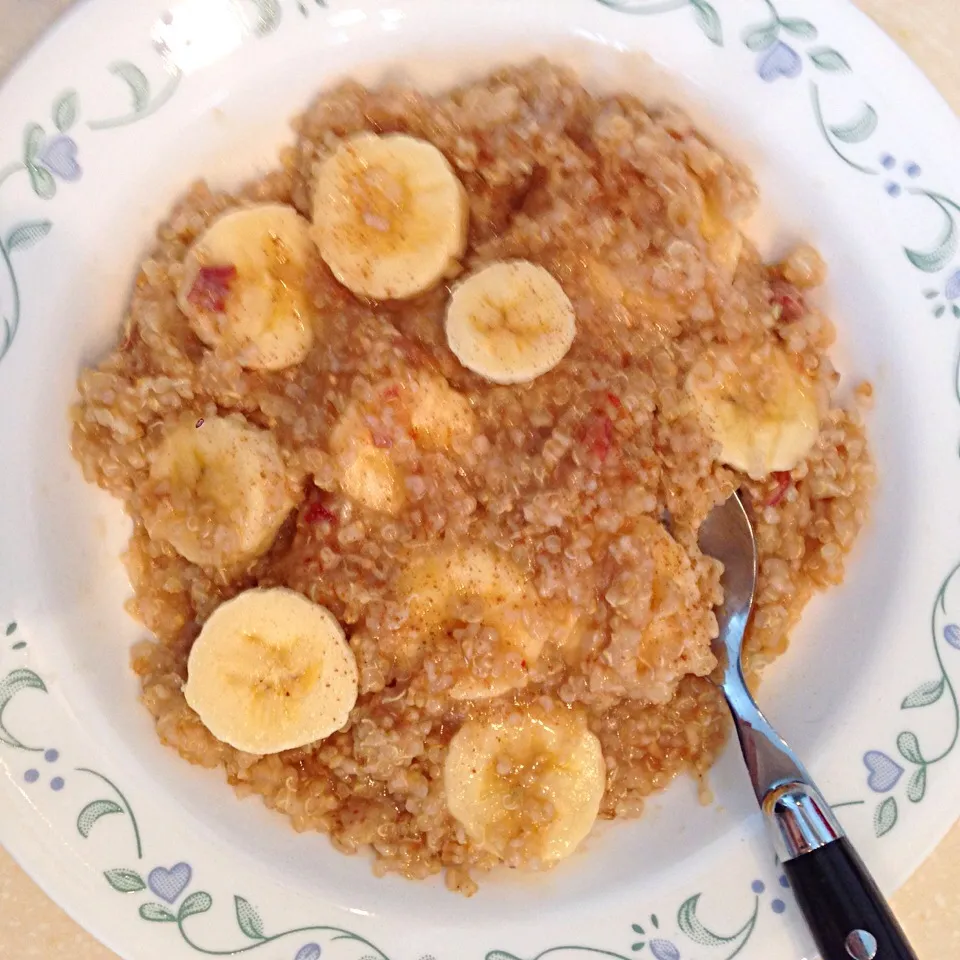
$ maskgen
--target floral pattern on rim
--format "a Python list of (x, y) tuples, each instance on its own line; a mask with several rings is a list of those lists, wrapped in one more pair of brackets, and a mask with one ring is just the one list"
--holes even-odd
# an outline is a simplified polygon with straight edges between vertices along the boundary
[[(102, 873), (112, 890), (125, 894), (149, 892), (166, 904), (147, 900), (139, 905), (138, 913), (143, 920), (156, 923), (175, 923), (184, 943), (197, 952), (212, 956), (229, 956), (250, 951), (274, 942), (302, 934), (326, 934), (332, 942), (347, 941), (360, 945), (373, 960), (390, 960), (389, 956), (367, 939), (350, 930), (330, 925), (308, 925), (272, 934), (266, 933), (259, 912), (244, 898), (235, 894), (234, 903), (236, 922), (240, 932), (252, 942), (225, 949), (208, 948), (198, 943), (184, 927), (186, 919), (213, 909), (213, 897), (205, 891), (195, 891), (184, 898), (177, 908), (177, 902), (187, 889), (193, 876), (191, 864), (181, 861), (168, 868), (161, 865), (154, 866), (144, 877), (140, 871), (126, 866), (109, 868)], [(124, 793), (105, 775), (87, 767), (77, 767), (76, 771), (92, 776), (110, 789), (114, 797), (92, 800), (84, 805), (77, 816), (76, 827), (81, 837), (88, 840), (96, 824), (105, 816), (119, 814), (128, 817), (137, 861), (144, 858), (143, 844), (137, 819)], [(26, 668), (15, 668), (0, 680), (0, 743), (10, 748), (33, 753), (43, 753), (51, 764), (60, 758), (59, 750), (29, 745), (11, 732), (4, 722), (4, 711), (17, 695), (28, 689), (46, 693), (48, 689), (38, 674)], [(317, 960), (321, 954), (321, 946), (311, 939), (298, 949), (295, 960)], [(29, 785), (39, 779), (38, 772), (31, 768), (24, 778)], [(18, 628), (15, 621), (6, 626), (5, 636), (12, 637)], [(51, 784), (54, 790), (63, 789), (63, 778), (55, 777)], [(25, 648), (18, 643), (13, 646), (21, 650)]]
[(706, 0), (596, 0), (600, 3), (618, 12), (639, 15), (657, 15), (684, 9), (692, 10), (696, 24), (710, 42), (718, 46), (724, 46), (722, 22), (715, 7)]
[[(68, 133), (78, 119), (79, 105), (76, 91), (68, 89), (55, 98), (51, 107), (51, 119), (57, 132), (49, 135), (41, 123), (29, 122), (24, 129), (21, 159), (0, 168), (0, 188), (17, 173), (27, 173), (33, 193), (42, 200), (51, 200), (57, 193), (57, 180), (67, 183), (77, 182), (83, 174), (77, 159), (78, 145)], [(21, 295), (12, 255), (25, 251), (46, 237), (54, 226), (49, 219), (30, 219), (16, 223), (0, 236), (0, 261), (9, 283), (11, 304), (7, 309), (0, 301), (0, 362), (10, 349), (18, 330), (22, 312)]]
[[(28, 173), (33, 192), (39, 199), (52, 200), (57, 192), (57, 180), (70, 184), (82, 178), (82, 169), (77, 159), (79, 148), (77, 142), (68, 132), (80, 117), (80, 99), (76, 89), (67, 89), (56, 97), (51, 106), (51, 118), (57, 132), (49, 135), (41, 124), (32, 121), (24, 128), (22, 159), (0, 167), (0, 187), (16, 173)], [(137, 123), (155, 113), (173, 97), (181, 82), (183, 72), (175, 65), (163, 29), (172, 25), (174, 16), (168, 11), (157, 20), (153, 33), (155, 49), (162, 59), (167, 80), (155, 93), (147, 74), (138, 65), (128, 60), (117, 60), (108, 65), (107, 70), (124, 83), (129, 93), (130, 107), (120, 113), (86, 122), (91, 131), (104, 131)], [(52, 221), (45, 219), (33, 219), (17, 223), (0, 237), (0, 262), (9, 284), (10, 307), (6, 308), (0, 298), (0, 362), (9, 351), (18, 332), (22, 311), (21, 292), (11, 253), (28, 249), (46, 236), (52, 228)], [(265, 36), (274, 32), (280, 24), (282, 10), (278, 0), (249, 0), (256, 9), (255, 35)], [(313, 0), (318, 7), (326, 8), (326, 0)], [(307, 7), (300, 2), (301, 13), (307, 15)]]
[[(213, 895), (201, 889), (185, 895), (193, 878), (192, 864), (181, 860), (168, 867), (158, 863), (147, 872), (124, 865), (104, 869), (103, 876), (113, 890), (122, 894), (151, 894), (161, 902), (146, 900), (138, 905), (138, 915), (146, 922), (175, 924), (184, 943), (198, 953), (210, 956), (232, 956), (299, 935), (320, 935), (332, 942), (351, 942), (365, 948), (364, 960), (392, 960), (379, 947), (355, 932), (331, 925), (304, 925), (269, 935), (260, 913), (249, 900), (234, 893), (233, 900), (235, 921), (239, 931), (251, 942), (228, 948), (209, 948), (194, 938), (193, 926), (188, 933), (184, 921), (213, 909)], [(718, 960), (729, 960), (741, 952), (755, 932), (760, 912), (761, 896), (767, 891), (763, 880), (755, 879), (751, 884), (754, 901), (751, 914), (735, 932), (726, 936), (709, 928), (698, 915), (702, 892), (689, 897), (680, 904), (676, 916), (677, 935), (671, 940), (661, 930), (657, 914), (650, 914), (648, 930), (634, 922), (631, 950), (634, 955), (648, 946), (654, 960), (684, 960), (677, 940), (682, 936), (693, 944), (717, 951)], [(109, 778), (96, 770), (78, 766), (75, 771), (91, 776), (108, 788), (113, 796), (88, 801), (77, 815), (76, 826), (79, 835), (87, 840), (103, 816), (124, 815), (129, 821), (136, 860), (144, 860), (144, 849), (137, 818), (123, 791)], [(43, 752), (50, 763), (60, 759), (58, 750), (29, 746), (3, 726), (3, 711), (16, 695), (28, 688), (47, 693), (42, 679), (32, 671), (19, 667), (0, 680), (0, 744), (27, 752)], [(626, 955), (598, 947), (571, 945), (547, 948), (531, 960), (554, 953), (567, 952), (629, 960)], [(312, 939), (301, 945), (293, 960), (319, 960), (323, 947)], [(522, 960), (515, 955), (503, 950), (490, 950), (484, 960)], [(774, 897), (769, 905), (776, 916), (788, 908), (782, 897)], [(6, 627), (6, 636), (12, 636), (18, 629), (13, 621)], [(778, 882), (785, 891), (790, 884), (782, 873)]]
[[(698, 916), (698, 909), (703, 893), (698, 893), (683, 901), (677, 911), (676, 922), (678, 932), (672, 940), (661, 928), (661, 922), (656, 914), (650, 914), (646, 928), (637, 922), (631, 926), (635, 939), (630, 948), (634, 957), (648, 948), (654, 960), (685, 960), (684, 944), (678, 944), (681, 936), (695, 945), (713, 950), (718, 960), (731, 960), (743, 951), (755, 931), (760, 913), (761, 897), (766, 891), (766, 884), (757, 878), (750, 884), (754, 899), (752, 913), (733, 934), (724, 935), (709, 929)], [(540, 960), (550, 954), (578, 953), (624, 960), (629, 960), (624, 955), (599, 947), (566, 945), (551, 947), (528, 960)], [(504, 950), (493, 950), (486, 954), (485, 960), (526, 960)], [(775, 915), (783, 914), (788, 907), (782, 895), (771, 899), (770, 908)], [(779, 874), (779, 885), (785, 891), (790, 887), (785, 875)]]
[[(104, 870), (104, 877), (114, 891), (126, 894), (148, 891), (168, 905), (147, 901), (137, 911), (146, 922), (175, 923), (184, 942), (200, 954), (233, 956), (297, 934), (327, 934), (331, 942), (350, 941), (374, 951), (376, 960), (390, 960), (384, 952), (357, 934), (332, 926), (304, 926), (267, 936), (259, 913), (244, 897), (233, 895), (237, 928), (251, 943), (227, 949), (211, 949), (198, 944), (184, 928), (185, 920), (213, 909), (213, 897), (205, 891), (194, 891), (171, 911), (192, 880), (192, 866), (182, 860), (169, 868), (157, 865), (144, 876), (136, 870), (121, 866)], [(939, 676), (920, 685), (900, 704), (903, 710), (932, 707), (945, 699), (952, 716), (952, 734), (946, 747), (933, 755), (926, 755), (915, 732), (903, 730), (896, 739), (897, 754), (912, 769), (906, 785), (907, 800), (918, 804), (926, 794), (929, 768), (950, 756), (960, 738), (960, 708), (945, 656), (960, 648), (960, 625), (947, 620), (946, 595), (960, 569), (959, 563), (942, 583), (930, 621)], [(755, 71), (764, 82), (801, 77), (805, 58), (820, 73), (849, 74), (853, 69), (842, 53), (832, 47), (810, 44), (818, 39), (819, 29), (806, 18), (783, 16), (772, 0), (763, 0), (768, 18), (744, 30), (741, 40), (757, 57)], [(34, 195), (45, 201), (55, 197), (58, 180), (69, 185), (82, 177), (77, 140), (68, 134), (80, 115), (79, 95), (71, 88), (54, 99), (50, 115), (57, 132), (49, 134), (40, 123), (25, 126), (21, 159), (0, 168), (0, 186), (18, 172), (27, 172)], [(92, 130), (106, 130), (138, 122), (159, 110), (177, 91), (183, 75), (176, 68), (168, 67), (169, 79), (155, 94), (144, 71), (130, 61), (116, 61), (106, 68), (130, 89), (130, 110), (86, 124)], [(880, 121), (875, 107), (865, 102), (858, 113), (844, 122), (828, 122), (823, 113), (819, 86), (810, 80), (811, 103), (816, 124), (828, 147), (850, 168), (870, 176), (880, 171), (849, 156), (849, 150), (873, 138)], [(12, 287), (11, 313), (0, 313), (0, 361), (9, 351), (21, 320), (21, 298), (11, 254), (29, 249), (52, 230), (51, 220), (20, 221), (0, 237), (0, 258)], [(929, 200), (943, 215), (942, 231), (931, 250), (903, 247), (909, 263), (922, 272), (941, 275), (957, 253), (959, 203), (939, 191), (910, 187), (905, 193)], [(678, 933), (699, 946), (732, 948), (725, 960), (741, 953), (755, 930), (764, 883), (754, 880), (755, 905), (751, 916), (737, 932), (726, 937), (709, 930), (696, 916), (702, 893), (685, 899), (677, 913)], [(708, 0), (594, 0), (609, 8), (625, 14), (656, 15), (689, 9), (703, 35), (716, 46), (724, 45), (722, 19)], [(77, 832), (86, 840), (100, 818), (118, 813), (129, 818), (138, 861), (143, 859), (143, 846), (135, 814), (120, 789), (104, 775), (83, 766), (75, 770), (97, 778), (109, 788), (113, 796), (88, 802), (77, 815)], [(12, 749), (59, 756), (56, 750), (25, 744), (4, 725), (3, 712), (16, 695), (28, 689), (46, 693), (47, 687), (35, 671), (17, 667), (0, 680), (0, 744)], [(888, 795), (900, 784), (908, 768), (881, 750), (868, 750), (863, 757), (869, 791)], [(684, 960), (676, 941), (660, 935), (658, 916), (650, 915), (653, 936), (640, 924), (633, 925), (633, 955), (647, 947), (656, 960)], [(960, 320), (960, 270), (957, 266), (940, 285), (922, 290), (936, 318), (949, 311)], [(280, 0), (243, 0), (255, 9), (254, 34), (264, 37), (276, 31), (283, 15)], [(874, 826), (877, 837), (890, 833), (900, 817), (895, 796), (887, 795), (874, 810)], [(628, 960), (624, 955), (596, 947), (572, 946), (545, 949), (532, 960), (563, 951)], [(294, 960), (318, 960), (322, 946), (312, 940), (299, 947)], [(492, 950), (485, 960), (521, 960), (507, 951)], [(775, 898), (770, 904), (775, 915), (785, 912), (785, 901)], [(295, 0), (301, 16), (309, 16), (308, 0)], [(960, 403), (960, 356), (953, 374)], [(4, 636), (11, 639), (19, 627), (11, 621)], [(27, 642), (17, 639), (9, 649), (24, 650)], [(168, 52), (160, 38), (154, 43), (161, 56)], [(835, 807), (865, 805), (858, 799)], [(327, 8), (326, 0), (312, 0), (318, 8)]]
[(875, 749), (867, 750), (862, 759), (867, 772), (867, 786), (873, 793), (886, 796), (879, 800), (873, 814), (873, 825), (876, 836), (881, 837), (893, 830), (901, 816), (897, 798), (892, 793), (909, 769), (910, 773), (904, 791), (908, 802), (919, 803), (925, 797), (928, 785), (928, 771), (951, 755), (960, 740), (960, 700), (950, 672), (949, 659), (956, 655), (960, 664), (960, 627), (948, 614), (947, 599), (960, 570), (959, 563), (944, 580), (937, 594), (932, 612), (930, 626), (938, 675), (932, 679), (924, 681), (903, 699), (900, 710), (924, 709), (945, 703), (949, 721), (947, 743), (940, 750), (929, 753), (923, 748), (917, 734), (911, 730), (903, 730), (896, 736), (896, 750), (902, 762), (895, 760), (887, 753)]

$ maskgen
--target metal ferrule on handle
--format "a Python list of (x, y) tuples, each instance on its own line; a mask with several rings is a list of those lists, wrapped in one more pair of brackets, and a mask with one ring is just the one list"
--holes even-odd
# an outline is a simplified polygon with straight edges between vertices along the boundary
[(761, 805), (776, 853), (780, 861), (785, 862), (813, 851), (844, 836), (844, 832), (825, 800), (816, 788), (810, 783), (795, 781), (775, 787), (764, 796)]

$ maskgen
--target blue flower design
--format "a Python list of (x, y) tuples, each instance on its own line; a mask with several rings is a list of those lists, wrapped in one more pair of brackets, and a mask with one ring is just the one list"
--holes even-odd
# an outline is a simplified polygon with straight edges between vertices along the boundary
[(321, 948), (319, 944), (312, 942), (304, 945), (297, 951), (294, 960), (317, 960), (321, 955)]
[(82, 170), (77, 160), (77, 144), (72, 138), (64, 134), (57, 134), (45, 140), (37, 156), (37, 163), (51, 174), (66, 182), (74, 182), (82, 176)]
[(867, 783), (870, 789), (878, 793), (883, 793), (892, 790), (904, 772), (903, 767), (881, 751), (871, 750), (864, 754), (863, 761), (868, 771)]
[[(945, 298), (949, 301), (960, 299), (960, 268), (947, 279), (944, 291)], [(955, 625), (950, 625), (945, 629), (954, 631), (960, 636), (960, 628)], [(958, 645), (954, 643), (951, 645)]]
[(781, 41), (777, 41), (758, 56), (756, 68), (758, 75), (766, 82), (771, 83), (781, 77), (792, 79), (798, 77), (802, 71), (802, 61), (800, 56), (792, 47)]
[(660, 938), (649, 941), (649, 946), (652, 954), (655, 960), (681, 960), (681, 955), (679, 949), (671, 942)]
[[(948, 624), (944, 629), (944, 638), (947, 643), (955, 649), (960, 650), (960, 626), (953, 624)], [(960, 296), (960, 271), (958, 271), (951, 280), (956, 281), (956, 289), (951, 299), (955, 299)]]
[[(935, 288), (930, 288), (923, 291), (924, 298), (931, 302), (931, 311), (936, 318), (942, 317), (949, 309), (953, 316), (960, 320), (960, 268), (948, 276), (942, 290)], [(960, 649), (960, 625), (950, 624), (944, 628), (944, 636), (948, 643)]]

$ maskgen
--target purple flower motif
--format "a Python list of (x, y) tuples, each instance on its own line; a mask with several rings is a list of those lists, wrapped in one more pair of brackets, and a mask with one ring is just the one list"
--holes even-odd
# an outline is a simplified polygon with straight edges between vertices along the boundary
[[(949, 277), (946, 283), (944, 294), (947, 300), (955, 300), (960, 299), (960, 268), (956, 272)], [(949, 625), (945, 631), (954, 631), (958, 636), (960, 640), (960, 628), (955, 625)], [(951, 644), (957, 646), (956, 642)]]
[(759, 77), (770, 84), (781, 77), (792, 79), (798, 77), (802, 70), (802, 61), (799, 55), (789, 46), (781, 41), (778, 41), (759, 55), (756, 68)]
[(159, 866), (150, 871), (147, 879), (150, 890), (169, 904), (173, 904), (188, 885), (192, 875), (192, 870), (189, 864), (184, 862), (179, 862), (169, 869)]
[(321, 955), (321, 947), (315, 941), (302, 946), (295, 955), (294, 960), (317, 960)]
[(864, 753), (863, 762), (869, 772), (867, 783), (869, 788), (878, 793), (888, 792), (895, 786), (904, 772), (901, 766), (885, 754), (879, 751), (872, 750)]
[(77, 153), (77, 144), (72, 138), (63, 134), (58, 134), (47, 139), (41, 148), (37, 156), (37, 161), (39, 165), (55, 176), (66, 182), (72, 182), (78, 180), (82, 174), (82, 170), (76, 159)]
[(649, 944), (651, 952), (655, 960), (681, 960), (681, 955), (678, 948), (671, 942), (660, 938), (649, 941)]

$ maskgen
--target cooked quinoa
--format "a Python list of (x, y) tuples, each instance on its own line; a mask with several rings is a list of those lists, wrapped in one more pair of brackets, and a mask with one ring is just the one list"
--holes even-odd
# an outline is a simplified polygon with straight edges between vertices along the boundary
[[(320, 830), (343, 852), (374, 851), (376, 871), (420, 878), (445, 870), (448, 887), (469, 894), (500, 858), (472, 841), (446, 808), (443, 769), (450, 739), (467, 719), (538, 709), (579, 710), (600, 741), (607, 770), (601, 818), (639, 817), (646, 798), (684, 770), (703, 777), (723, 745), (729, 727), (723, 697), (711, 679), (720, 568), (697, 549), (698, 524), (738, 487), (748, 497), (760, 554), (756, 611), (744, 647), (751, 675), (784, 651), (789, 633), (813, 592), (841, 582), (846, 555), (865, 519), (873, 472), (859, 415), (832, 400), (839, 379), (828, 357), (835, 327), (808, 299), (824, 275), (817, 253), (805, 246), (779, 264), (766, 265), (747, 239), (728, 258), (710, 225), (742, 223), (757, 193), (747, 169), (723, 156), (673, 107), (653, 109), (631, 94), (593, 97), (569, 72), (539, 60), (431, 97), (403, 86), (370, 90), (350, 81), (324, 93), (295, 121), (296, 144), (282, 151), (278, 168), (230, 193), (198, 182), (175, 204), (138, 272), (120, 341), (100, 365), (81, 374), (71, 442), (85, 477), (119, 498), (135, 524), (126, 557), (133, 593), (128, 609), (151, 635), (133, 650), (133, 665), (160, 738), (192, 763), (221, 768), (240, 796), (256, 793), (301, 831)], [(276, 372), (251, 371), (199, 339), (177, 305), (185, 251), (216, 216), (260, 201), (292, 205), (309, 220), (317, 166), (347, 137), (361, 131), (404, 132), (435, 144), (453, 166), (469, 197), (470, 223), (463, 273), (516, 257), (544, 266), (559, 282), (576, 310), (577, 338), (561, 363), (531, 383), (498, 387), (461, 366), (445, 344), (444, 315), (455, 275), (411, 301), (364, 303), (338, 284), (319, 258), (304, 280), (315, 311), (315, 343), (301, 364)], [(290, 587), (329, 609), (344, 627), (359, 668), (359, 699), (343, 729), (306, 747), (264, 757), (243, 753), (213, 738), (183, 698), (188, 654), (206, 619), (226, 600), (253, 586)], [(233, 415), (272, 434), (296, 505), (267, 551), (241, 570), (200, 568), (148, 533), (143, 519), (157, 509), (149, 465), (162, 436), (176, 424)], [(487, 677), (518, 668), (469, 602), (446, 631), (424, 646), (409, 644), (410, 601), (397, 588), (412, 563), (439, 550), (478, 544), (497, 549), (521, 569), (546, 609), (567, 612), (534, 664), (521, 663), (527, 683), (491, 700), (451, 698), (452, 678), (472, 670)], [(822, 426), (812, 453), (792, 470), (753, 480), (726, 467), (685, 386), (689, 372), (727, 344), (749, 360), (774, 344), (817, 386)], [(344, 494), (329, 436), (347, 410), (357, 411), (404, 477), (402, 503), (392, 515), (366, 508)], [(425, 449), (397, 411), (405, 390), (424, 376), (441, 377), (470, 404), (477, 426), (471, 438), (446, 449)], [(649, 525), (665, 525), (688, 558), (677, 578), (656, 581)]]

